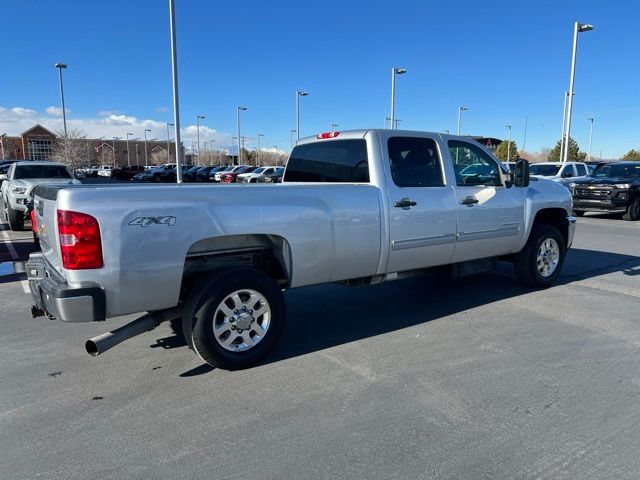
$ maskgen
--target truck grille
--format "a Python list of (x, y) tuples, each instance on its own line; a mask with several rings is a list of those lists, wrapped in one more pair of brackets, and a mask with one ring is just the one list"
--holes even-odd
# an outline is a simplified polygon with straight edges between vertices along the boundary
[(606, 199), (611, 197), (612, 191), (610, 187), (598, 185), (587, 187), (583, 186), (577, 187), (576, 186), (574, 196), (586, 199)]

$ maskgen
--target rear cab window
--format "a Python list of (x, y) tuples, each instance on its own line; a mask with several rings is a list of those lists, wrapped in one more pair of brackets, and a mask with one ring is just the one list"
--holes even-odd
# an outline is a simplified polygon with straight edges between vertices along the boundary
[(293, 149), (287, 164), (284, 180), (288, 182), (325, 182), (348, 183), (366, 183), (370, 182), (366, 141), (362, 139), (346, 139), (311, 143), (299, 145)]
[(393, 182), (399, 187), (440, 187), (445, 185), (441, 162), (436, 142), (432, 138), (412, 137), (390, 137), (387, 142), (390, 166)]

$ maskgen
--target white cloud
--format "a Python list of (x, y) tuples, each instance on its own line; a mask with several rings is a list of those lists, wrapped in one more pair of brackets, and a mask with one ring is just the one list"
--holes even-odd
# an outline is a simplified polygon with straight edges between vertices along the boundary
[(14, 107), (10, 110), (15, 116), (20, 117), (30, 117), (34, 116), (37, 112), (35, 110), (22, 107)]
[[(50, 106), (45, 109), (46, 113), (50, 115), (59, 117), (62, 116), (62, 108), (57, 107), (53, 106)], [(65, 113), (69, 114), (69, 109), (67, 108)]]
[[(167, 138), (167, 122), (148, 119), (140, 119), (134, 116), (103, 111), (97, 117), (89, 118), (67, 118), (67, 125), (69, 129), (77, 129), (90, 138), (103, 138), (108, 140), (114, 137), (125, 137), (127, 133), (132, 133), (134, 137), (140, 139), (144, 138), (145, 129), (152, 130), (146, 134), (148, 139), (154, 139), (163, 140)], [(10, 109), (0, 106), (0, 131), (12, 136), (18, 135), (38, 123), (54, 132), (62, 131), (63, 125), (60, 109), (52, 106), (41, 112), (22, 107), (15, 107)], [(231, 134), (220, 132), (205, 125), (200, 125), (200, 139), (203, 150), (205, 140), (209, 150), (211, 143), (211, 139), (215, 140), (214, 147), (229, 151), (232, 147)], [(197, 125), (187, 125), (181, 129), (181, 140), (188, 150), (197, 139)], [(174, 127), (170, 127), (170, 138), (174, 140)], [(245, 145), (250, 148), (251, 144), (248, 137)], [(53, 115), (59, 111), (59, 116)]]

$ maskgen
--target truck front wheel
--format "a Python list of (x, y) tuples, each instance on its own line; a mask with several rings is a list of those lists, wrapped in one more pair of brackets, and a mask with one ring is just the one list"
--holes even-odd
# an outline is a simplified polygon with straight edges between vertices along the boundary
[(564, 238), (555, 227), (545, 224), (540, 224), (534, 226), (524, 249), (516, 255), (514, 263), (516, 274), (522, 283), (534, 287), (547, 287), (554, 283), (561, 270), (565, 259), (566, 249)]
[(192, 292), (186, 302), (183, 315), (183, 330), (188, 342), (202, 359), (212, 366), (230, 370), (245, 368), (259, 361), (273, 349), (284, 328), (286, 308), (282, 291), (273, 279), (261, 271), (247, 268), (225, 270), (213, 275), (208, 281)]
[(628, 207), (627, 210), (623, 216), (623, 220), (634, 221), (640, 220), (640, 199), (637, 198), (631, 202)]

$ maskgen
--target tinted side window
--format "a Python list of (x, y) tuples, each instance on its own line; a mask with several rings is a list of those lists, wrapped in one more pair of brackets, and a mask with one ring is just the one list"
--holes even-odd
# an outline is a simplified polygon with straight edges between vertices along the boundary
[(434, 139), (414, 137), (391, 137), (387, 143), (391, 172), (394, 183), (400, 187), (429, 187), (444, 186), (441, 164)]
[(299, 145), (294, 148), (287, 164), (285, 180), (291, 182), (369, 182), (369, 173), (367, 157), (366, 142), (360, 139), (352, 140), (335, 140)]
[(466, 142), (454, 140), (450, 140), (448, 144), (455, 172), (457, 185), (462, 186), (484, 185), (491, 186), (501, 186), (502, 184), (499, 168), (497, 162), (493, 159), (480, 148), (475, 145)]
[(587, 175), (587, 173), (585, 165), (581, 164), (577, 164), (576, 167), (578, 176), (583, 176)]

